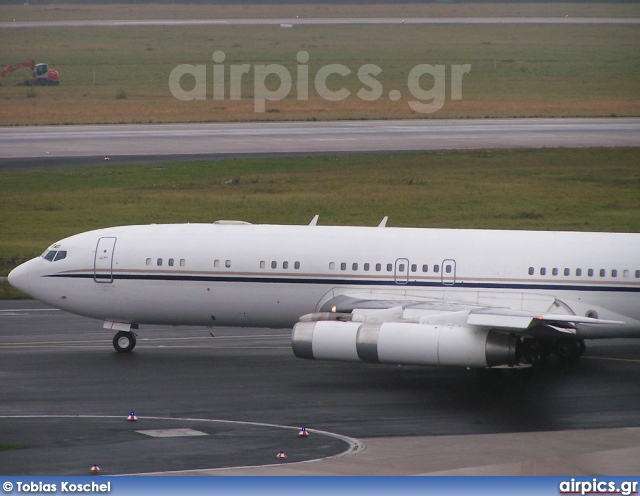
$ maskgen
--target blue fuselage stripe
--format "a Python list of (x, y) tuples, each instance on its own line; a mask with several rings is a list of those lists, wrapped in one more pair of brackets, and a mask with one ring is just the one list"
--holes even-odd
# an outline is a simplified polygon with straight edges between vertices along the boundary
[[(277, 284), (372, 286), (411, 287), (424, 287), (445, 289), (450, 288), (485, 289), (536, 290), (551, 290), (597, 292), (640, 292), (640, 286), (621, 286), (582, 284), (515, 283), (501, 282), (459, 282), (451, 283), (435, 281), (420, 281), (398, 282), (392, 279), (383, 280), (336, 278), (282, 277), (232, 276), (171, 275), (165, 274), (113, 274), (113, 280), (166, 281), (254, 283)], [(52, 277), (82, 279), (94, 279), (94, 273), (82, 273), (80, 274), (53, 274), (46, 277)], [(99, 274), (97, 278), (105, 278)]]

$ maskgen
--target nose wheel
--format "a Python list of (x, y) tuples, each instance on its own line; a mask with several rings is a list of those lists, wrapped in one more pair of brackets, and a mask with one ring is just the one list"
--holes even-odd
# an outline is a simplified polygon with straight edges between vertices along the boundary
[(115, 349), (118, 353), (127, 353), (132, 351), (136, 344), (136, 336), (133, 332), (121, 331), (114, 336), (113, 341), (113, 345)]

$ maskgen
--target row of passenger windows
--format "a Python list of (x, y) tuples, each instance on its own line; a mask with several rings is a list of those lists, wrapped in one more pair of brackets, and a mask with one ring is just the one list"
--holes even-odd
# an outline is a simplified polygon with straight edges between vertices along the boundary
[[(373, 264), (367, 263), (362, 264), (356, 263), (347, 264), (346, 262), (339, 263), (339, 270), (344, 271), (348, 270), (348, 266), (353, 271), (358, 271), (360, 267), (366, 272), (374, 270), (377, 272), (383, 271), (383, 267), (386, 272), (394, 272), (394, 264), (390, 263), (384, 265), (380, 263)], [(283, 269), (290, 269), (290, 263), (286, 261), (280, 263), (276, 261), (271, 261), (269, 267), (276, 270), (279, 266)], [(397, 267), (398, 273), (403, 273), (407, 270), (408, 266), (401, 262)], [(416, 263), (409, 266), (412, 273), (416, 273), (420, 269)], [(445, 265), (445, 273), (453, 273), (453, 265)], [(440, 266), (437, 264), (432, 267), (432, 273), (440, 273)], [(329, 262), (329, 270), (334, 271), (338, 265), (334, 262)], [(425, 264), (421, 266), (421, 271), (425, 273), (429, 272), (429, 266)], [(293, 263), (293, 267), (296, 271), (300, 269), (300, 262), (297, 261)], [(261, 270), (267, 268), (267, 261), (261, 261), (260, 266)]]
[[(352, 263), (349, 268), (353, 271), (358, 271), (360, 267), (366, 272), (374, 270), (377, 272), (383, 271), (383, 267), (386, 272), (394, 272), (394, 264), (390, 263), (384, 265), (380, 263), (373, 264), (365, 263), (361, 265), (358, 263)], [(279, 267), (285, 270), (292, 268), (298, 271), (301, 267), (301, 263), (297, 260), (292, 264), (288, 261), (279, 262), (272, 260), (269, 264), (265, 261), (260, 261), (260, 269), (266, 269), (268, 265), (271, 269), (278, 269)], [(402, 263), (397, 264), (397, 272), (403, 273), (409, 268), (412, 273), (417, 273), (420, 269), (422, 273), (429, 273), (429, 266), (426, 264), (421, 265), (413, 264), (409, 266)], [(152, 259), (147, 257), (145, 265), (150, 266), (155, 265), (160, 267), (166, 264), (163, 258)], [(231, 268), (231, 260), (223, 260), (216, 259), (213, 264), (215, 269), (223, 266), (226, 268)], [(173, 258), (169, 258), (166, 263), (170, 267), (176, 266), (176, 260)], [(436, 264), (432, 266), (431, 271), (436, 274), (440, 272), (440, 265)], [(343, 262), (339, 264), (339, 270), (346, 271), (349, 264)], [(445, 265), (444, 272), (449, 273), (453, 272), (453, 265)], [(334, 271), (338, 265), (334, 262), (329, 262), (329, 270)], [(179, 267), (185, 267), (186, 263), (185, 259), (179, 259)]]
[[(171, 267), (175, 266), (175, 259), (171, 258), (170, 257), (167, 261), (167, 265)], [(163, 258), (157, 258), (155, 262), (157, 266), (163, 266), (164, 262)], [(149, 266), (153, 265), (153, 259), (151, 258), (147, 258), (146, 261), (146, 265)], [(181, 267), (185, 267), (186, 263), (185, 259), (180, 259), (179, 262), (179, 266)]]
[[(627, 270), (619, 271), (615, 268), (608, 271), (604, 269), (594, 270), (577, 268), (572, 272), (576, 277), (584, 276), (593, 277), (597, 274), (601, 277), (606, 277), (607, 273), (614, 278), (621, 276), (625, 278), (631, 277), (631, 271)], [(417, 273), (420, 269), (422, 273), (429, 273), (429, 264), (424, 264), (420, 266), (416, 264), (406, 265), (402, 263), (397, 263), (397, 273), (404, 273), (408, 269), (413, 273)], [(373, 264), (364, 263), (361, 268), (366, 272), (374, 270), (378, 272), (384, 271), (389, 272), (394, 272), (394, 264), (388, 263), (384, 265), (380, 263)], [(571, 268), (564, 268), (561, 272), (560, 268), (552, 268), (548, 271), (544, 266), (538, 269), (539, 275), (546, 276), (548, 272), (553, 276), (572, 276)], [(63, 259), (67, 256), (67, 251), (49, 251), (42, 256), (49, 261), (55, 261)], [(271, 261), (269, 266), (272, 270), (280, 267), (286, 270), (290, 268), (290, 262), (286, 261), (281, 262)], [(213, 268), (231, 268), (231, 260), (223, 260), (215, 259)], [(443, 273), (452, 274), (454, 269), (453, 264), (444, 264)], [(350, 271), (358, 271), (361, 266), (357, 263), (350, 263)], [(436, 264), (431, 267), (431, 273), (440, 273), (441, 266)], [(169, 258), (166, 262), (169, 267), (175, 266), (177, 261), (173, 258)], [(341, 262), (338, 270), (347, 271), (349, 264)], [(164, 258), (157, 258), (154, 264), (158, 266), (164, 266)], [(528, 274), (532, 276), (537, 274), (535, 267), (529, 267)], [(293, 264), (294, 270), (299, 270), (302, 264), (296, 260)], [(334, 271), (337, 266), (336, 262), (329, 262), (329, 270)], [(151, 267), (154, 263), (154, 259), (146, 258), (146, 265)], [(267, 261), (260, 261), (260, 268), (264, 270), (267, 266)], [(179, 267), (185, 267), (186, 263), (185, 259), (179, 259)], [(640, 270), (635, 270), (635, 278), (640, 278)]]
[[(292, 268), (298, 271), (301, 267), (301, 263), (297, 260), (292, 264), (288, 261), (279, 262), (277, 261), (271, 261), (268, 265), (271, 269), (278, 269), (279, 267), (286, 270)], [(365, 272), (373, 270), (377, 272), (383, 271), (383, 264), (377, 262), (375, 265), (368, 263), (363, 263), (362, 268)], [(223, 266), (226, 268), (231, 268), (231, 260), (224, 261), (216, 259), (214, 262), (214, 268), (219, 268)], [(403, 273), (407, 270), (407, 266), (401, 262), (397, 268), (398, 272)], [(387, 272), (393, 272), (395, 264), (389, 263), (384, 266)], [(163, 258), (156, 258), (155, 265), (159, 266), (163, 266), (165, 262)], [(346, 271), (348, 266), (347, 262), (343, 262), (339, 264), (340, 271)], [(352, 263), (350, 267), (352, 271), (358, 271), (360, 266), (358, 263)], [(419, 269), (418, 264), (412, 264), (410, 267), (411, 272), (416, 273)], [(440, 266), (437, 264), (432, 267), (432, 273), (440, 273)], [(175, 265), (175, 261), (172, 257), (167, 260), (167, 265), (171, 267)], [(429, 272), (429, 266), (425, 264), (421, 266), (421, 271), (425, 273)], [(154, 263), (154, 259), (146, 258), (146, 265), (151, 267)], [(452, 265), (445, 265), (445, 272), (452, 273), (453, 269)], [(267, 269), (267, 261), (260, 261), (260, 269)], [(337, 265), (334, 261), (329, 264), (329, 270), (336, 270)], [(185, 266), (185, 259), (179, 259), (180, 268)]]
[[(599, 271), (592, 269), (588, 269), (584, 272), (580, 267), (574, 270), (574, 275), (579, 277), (585, 275), (589, 277), (593, 277), (597, 274), (601, 277), (606, 277), (607, 273), (614, 278), (619, 277), (620, 273), (621, 272), (623, 278), (629, 278), (632, 273), (628, 270), (619, 271), (615, 269), (608, 271), (605, 269), (599, 269)], [(559, 276), (561, 272), (559, 268), (552, 268), (549, 273), (553, 276)], [(573, 271), (569, 268), (564, 268), (561, 273), (565, 276), (571, 276)], [(539, 269), (539, 275), (543, 276), (547, 275), (547, 268), (543, 267)], [(534, 267), (529, 267), (528, 271), (529, 275), (535, 275), (536, 271)], [(635, 270), (635, 278), (640, 278), (640, 270)]]
[[(288, 261), (283, 261), (281, 264), (282, 269), (289, 269), (290, 265)], [(299, 261), (295, 261), (293, 265), (294, 270), (299, 270), (301, 266), (300, 262)], [(276, 261), (271, 261), (270, 266), (273, 270), (278, 268), (278, 262)], [(266, 261), (260, 261), (260, 268), (264, 270), (267, 266)]]
[[(416, 273), (419, 271), (419, 267), (416, 263), (409, 266), (403, 263), (399, 263), (397, 266), (397, 272), (404, 273), (409, 268), (412, 273)], [(377, 272), (383, 271), (383, 264), (379, 263), (373, 265), (369, 263), (362, 264), (362, 269), (366, 272), (373, 270)], [(385, 272), (393, 272), (394, 268), (394, 264), (388, 262), (384, 267)], [(342, 262), (339, 266), (340, 271), (346, 271), (348, 268), (348, 263)], [(358, 271), (360, 266), (358, 263), (352, 263), (349, 268), (353, 271)], [(429, 273), (429, 266), (425, 264), (420, 267), (422, 274), (423, 273)], [(440, 273), (440, 266), (437, 264), (432, 266), (432, 273)], [(453, 265), (445, 265), (445, 272), (452, 273), (453, 269)], [(336, 270), (336, 263), (332, 262), (329, 265), (329, 270)]]

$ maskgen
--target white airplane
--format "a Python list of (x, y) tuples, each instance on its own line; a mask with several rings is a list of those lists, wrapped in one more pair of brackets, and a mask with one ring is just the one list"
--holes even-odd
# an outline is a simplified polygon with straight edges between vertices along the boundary
[(136, 344), (136, 331), (140, 324), (291, 327), (293, 354), (301, 358), (379, 363), (476, 367), (527, 367), (553, 352), (562, 359), (574, 359), (584, 351), (584, 339), (640, 338), (640, 234), (388, 228), (384, 219), (378, 227), (318, 227), (316, 216), (309, 226), (253, 225), (238, 221), (221, 221), (211, 224), (148, 225), (116, 227), (85, 232), (56, 242), (39, 257), (20, 265), (9, 274), (9, 282), (24, 293), (62, 310), (104, 321), (104, 327), (118, 331), (112, 343), (118, 352), (130, 352)]

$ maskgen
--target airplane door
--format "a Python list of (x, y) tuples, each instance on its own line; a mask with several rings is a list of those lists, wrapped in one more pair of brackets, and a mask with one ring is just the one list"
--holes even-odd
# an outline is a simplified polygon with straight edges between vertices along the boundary
[(441, 281), (443, 285), (454, 285), (456, 282), (456, 264), (455, 260), (451, 259), (446, 259), (442, 262), (441, 275)]
[(409, 280), (409, 260), (405, 258), (398, 258), (395, 263), (395, 271), (394, 276), (396, 284), (407, 284)]
[(113, 254), (116, 242), (116, 238), (112, 237), (104, 237), (99, 239), (96, 250), (94, 264), (94, 281), (97, 283), (113, 283), (113, 273), (112, 269), (113, 263)]

